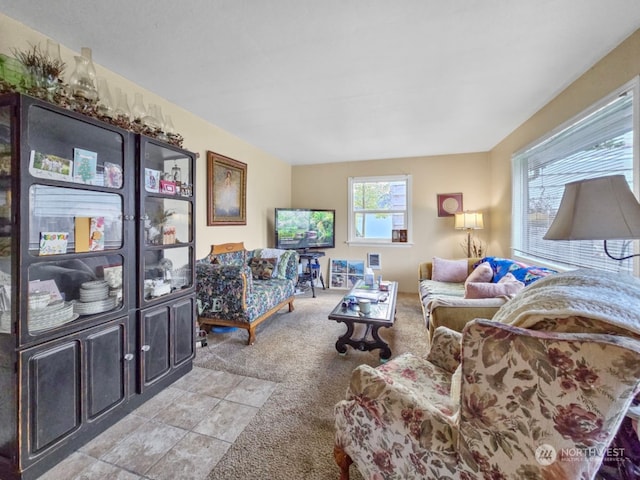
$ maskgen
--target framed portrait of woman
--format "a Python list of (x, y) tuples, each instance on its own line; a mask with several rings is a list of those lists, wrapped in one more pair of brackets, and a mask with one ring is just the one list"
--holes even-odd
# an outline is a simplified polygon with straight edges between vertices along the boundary
[(211, 226), (220, 225), (246, 225), (246, 186), (247, 164), (208, 150), (207, 155), (207, 225)]

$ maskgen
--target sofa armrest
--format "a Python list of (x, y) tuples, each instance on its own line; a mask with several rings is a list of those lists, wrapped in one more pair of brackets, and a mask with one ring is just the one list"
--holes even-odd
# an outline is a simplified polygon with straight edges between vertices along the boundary
[[(430, 445), (435, 450), (446, 452), (451, 452), (456, 439), (452, 432), (457, 429), (458, 418), (454, 415), (453, 404), (446, 408), (442, 405), (437, 405), (429, 400), (429, 396), (398, 382), (390, 381), (384, 372), (363, 364), (354, 369), (349, 387), (347, 391), (347, 399), (337, 404), (334, 411), (338, 414), (351, 405), (357, 405), (370, 413), (373, 418), (378, 417), (384, 411), (382, 422), (385, 424), (383, 429), (391, 432), (406, 433), (411, 430), (412, 435), (419, 435), (419, 440), (422, 445)], [(426, 429), (420, 428), (425, 420), (430, 420), (430, 428)], [(407, 412), (412, 412), (412, 418), (407, 418)], [(452, 410), (448, 415), (445, 410)]]
[(217, 265), (198, 263), (196, 267), (196, 294), (201, 316), (214, 316), (223, 309), (225, 314), (245, 312), (247, 308), (247, 296), (251, 293), (253, 281), (250, 268), (245, 265), (240, 266), (234, 265)]
[(492, 319), (495, 314), (499, 309), (508, 299), (503, 297), (476, 299), (469, 299), (449, 297), (437, 297), (427, 303), (425, 315), (427, 316), (430, 337), (434, 336), (435, 330), (439, 327), (444, 326), (460, 332), (468, 322), (476, 318)]
[(291, 250), (287, 252), (286, 266), (284, 270), (285, 278), (294, 282), (297, 283), (298, 274), (299, 254), (295, 250)]
[(461, 353), (461, 346), (462, 334), (447, 327), (441, 326), (435, 330), (431, 343), (431, 347), (427, 359), (431, 363), (453, 374), (460, 363)]

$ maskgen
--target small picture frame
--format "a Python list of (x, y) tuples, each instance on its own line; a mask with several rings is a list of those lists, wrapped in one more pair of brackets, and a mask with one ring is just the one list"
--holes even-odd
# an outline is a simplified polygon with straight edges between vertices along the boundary
[(405, 243), (408, 241), (408, 233), (406, 229), (395, 229), (393, 230), (392, 231), (392, 242)]
[(160, 186), (160, 171), (155, 169), (145, 168), (145, 191), (153, 193), (158, 193)]
[(378, 253), (368, 253), (367, 256), (367, 266), (373, 270), (380, 270), (381, 268), (381, 263), (380, 254)]
[(463, 193), (448, 193), (446, 194), (437, 194), (437, 205), (438, 217), (451, 217), (455, 215), (455, 213), (462, 212), (463, 210)]
[(174, 195), (176, 194), (176, 184), (174, 181), (160, 180), (160, 193)]
[(35, 177), (73, 182), (73, 161), (55, 155), (45, 154), (32, 150), (30, 154), (29, 173)]
[(108, 162), (104, 162), (104, 186), (111, 188), (121, 188), (123, 183), (123, 174), (120, 165), (114, 163)]
[(74, 182), (86, 184), (103, 186), (103, 180), (97, 174), (97, 153), (92, 151), (78, 148), (74, 148), (74, 155), (73, 168)]

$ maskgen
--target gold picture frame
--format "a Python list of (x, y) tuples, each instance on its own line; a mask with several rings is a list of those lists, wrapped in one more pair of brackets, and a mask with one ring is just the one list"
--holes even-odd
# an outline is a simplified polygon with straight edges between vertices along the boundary
[(224, 225), (246, 225), (246, 188), (247, 164), (211, 151), (207, 151), (207, 225), (211, 226)]

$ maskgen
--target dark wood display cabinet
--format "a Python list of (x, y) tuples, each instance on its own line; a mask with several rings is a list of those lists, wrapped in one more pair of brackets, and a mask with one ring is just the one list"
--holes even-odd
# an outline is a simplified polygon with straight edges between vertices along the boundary
[(196, 160), (192, 153), (26, 96), (12, 94), (0, 96), (0, 478), (4, 480), (35, 478), (191, 369), (195, 353), (194, 216), (193, 174)]

